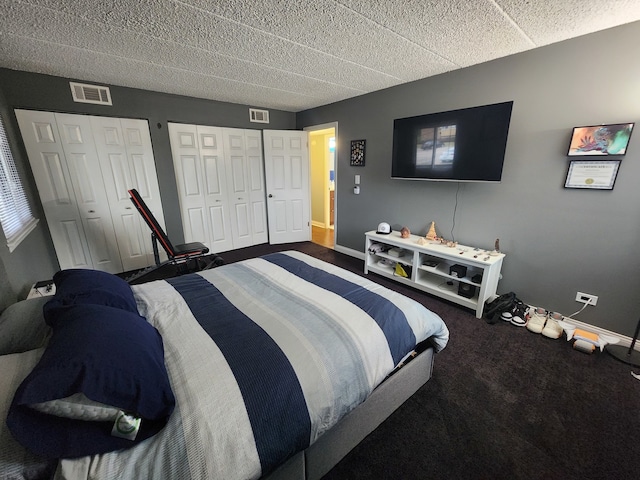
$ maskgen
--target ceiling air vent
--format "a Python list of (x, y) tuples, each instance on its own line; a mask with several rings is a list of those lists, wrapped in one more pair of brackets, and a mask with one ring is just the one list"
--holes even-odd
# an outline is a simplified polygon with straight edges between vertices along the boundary
[(73, 99), (75, 102), (96, 104), (105, 105), (112, 105), (109, 87), (84, 84), (70, 82)]
[(269, 112), (266, 110), (262, 110), (250, 108), (249, 110), (250, 116), (250, 121), (256, 123), (269, 123)]

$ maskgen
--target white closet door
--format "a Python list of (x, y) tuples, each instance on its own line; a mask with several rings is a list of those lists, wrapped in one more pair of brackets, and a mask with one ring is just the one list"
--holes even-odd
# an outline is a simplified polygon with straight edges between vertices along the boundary
[(229, 187), (229, 201), (231, 217), (231, 227), (234, 248), (241, 248), (253, 245), (251, 193), (248, 162), (244, 130), (240, 129), (223, 128), (225, 159), (225, 165), (227, 173), (227, 183)]
[(86, 239), (72, 181), (67, 167), (64, 150), (59, 135), (54, 113), (22, 110), (15, 109), (15, 112), (27, 152), (57, 256), (61, 269), (74, 268), (93, 268), (91, 254)]
[[(226, 168), (224, 158), (222, 129), (218, 127), (202, 126), (197, 126), (198, 138), (202, 164), (205, 213), (206, 219), (209, 227), (208, 236), (210, 240), (208, 245), (212, 252), (221, 252), (233, 249), (233, 241), (230, 216)], [(191, 241), (199, 241), (195, 239)]]
[(132, 187), (137, 188), (164, 228), (164, 221), (148, 125), (147, 121), (21, 110), (15, 110), (18, 120), (61, 268), (91, 268), (116, 273), (145, 267), (153, 263), (150, 232), (129, 200), (127, 190)]
[(221, 252), (267, 242), (268, 233), (261, 131), (169, 123), (169, 132), (186, 242), (199, 241), (205, 243), (212, 252)]
[(234, 248), (231, 227), (227, 190), (227, 178), (223, 153), (222, 128), (170, 123), (169, 128), (171, 145), (185, 239), (186, 242), (201, 242), (208, 246), (211, 252), (224, 252)]
[(199, 149), (196, 125), (170, 124), (168, 126), (177, 185), (185, 240), (187, 242), (199, 241), (209, 246), (208, 227), (206, 221), (202, 165)]
[(136, 188), (164, 230), (165, 224), (151, 144), (148, 123), (143, 120), (110, 118), (104, 117), (90, 117), (99, 157), (102, 174), (113, 220), (124, 270), (128, 271), (154, 264), (150, 230), (131, 202), (128, 189)]
[(268, 232), (265, 181), (262, 141), (262, 135), (261, 131), (255, 130), (244, 130), (247, 162), (247, 169), (250, 209), (251, 217), (250, 217), (253, 242), (254, 245), (268, 242)]
[(55, 114), (56, 119), (78, 205), (91, 255), (94, 269), (115, 273), (123, 272), (123, 268), (103, 179), (92, 131), (89, 117), (81, 115), (61, 114)]
[(311, 240), (308, 135), (305, 131), (286, 131), (264, 130), (265, 172), (267, 199), (267, 207), (269, 222), (269, 239), (271, 244), (278, 244)]

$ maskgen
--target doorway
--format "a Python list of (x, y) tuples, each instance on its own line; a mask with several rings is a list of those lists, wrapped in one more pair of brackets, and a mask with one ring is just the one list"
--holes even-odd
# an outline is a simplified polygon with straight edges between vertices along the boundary
[(337, 152), (337, 122), (307, 127), (304, 130), (309, 132), (310, 191), (311, 195), (311, 212), (312, 242), (333, 249), (335, 245), (336, 231), (336, 220), (335, 215), (336, 199), (335, 194), (336, 190)]

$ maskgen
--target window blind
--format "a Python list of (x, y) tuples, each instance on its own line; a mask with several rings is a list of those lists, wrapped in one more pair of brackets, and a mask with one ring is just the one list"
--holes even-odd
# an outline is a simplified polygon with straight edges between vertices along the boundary
[(10, 251), (14, 250), (19, 244), (33, 229), (37, 223), (37, 219), (34, 218), (22, 186), (8, 142), (3, 121), (0, 117), (0, 222)]

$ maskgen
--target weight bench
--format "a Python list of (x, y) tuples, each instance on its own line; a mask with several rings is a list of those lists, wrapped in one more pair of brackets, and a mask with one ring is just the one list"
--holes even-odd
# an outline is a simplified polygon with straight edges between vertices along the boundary
[[(155, 265), (141, 271), (128, 279), (129, 283), (140, 279), (140, 277), (168, 264), (176, 265), (181, 273), (188, 273), (192, 271), (198, 271), (216, 266), (222, 265), (224, 262), (221, 257), (216, 255), (209, 261), (204, 260), (210, 249), (200, 242), (194, 242), (174, 245), (170, 240), (145, 202), (136, 189), (130, 189), (128, 192), (132, 202), (144, 220), (151, 230), (152, 243)], [(164, 262), (160, 262), (158, 243), (163, 248), (167, 255), (168, 260)], [(196, 264), (194, 270), (189, 266), (192, 263)]]

